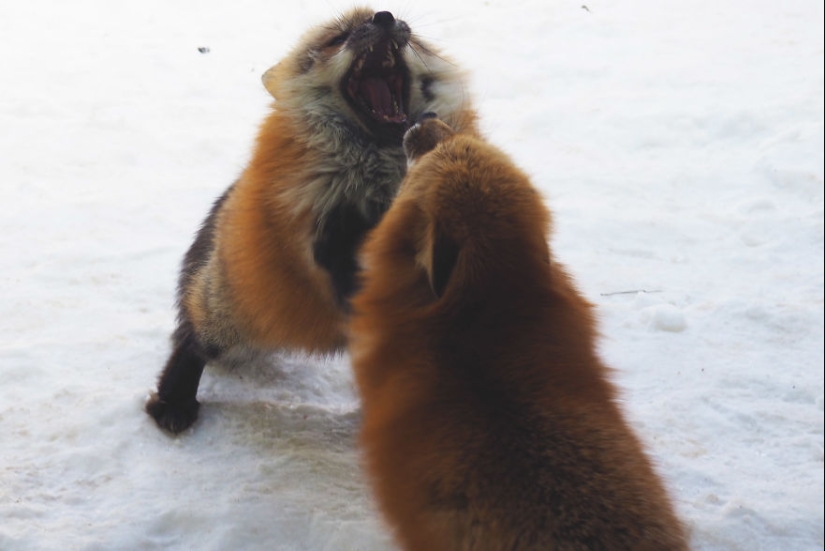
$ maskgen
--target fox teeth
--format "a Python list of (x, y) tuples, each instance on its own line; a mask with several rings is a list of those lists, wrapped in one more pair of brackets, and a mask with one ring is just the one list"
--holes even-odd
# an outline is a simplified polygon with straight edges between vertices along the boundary
[(394, 49), (397, 50), (399, 49), (399, 47), (397, 43), (393, 40), (391, 40), (391, 43)]

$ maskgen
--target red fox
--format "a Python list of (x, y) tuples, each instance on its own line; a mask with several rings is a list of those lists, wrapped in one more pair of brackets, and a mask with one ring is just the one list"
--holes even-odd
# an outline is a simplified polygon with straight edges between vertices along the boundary
[(349, 298), (356, 286), (356, 248), (389, 206), (407, 169), (401, 141), (406, 128), (424, 112), (438, 110), (453, 127), (475, 134), (477, 118), (469, 100), (465, 76), (452, 62), (412, 33), (408, 25), (388, 12), (356, 8), (339, 18), (309, 31), (287, 57), (263, 75), (264, 85), (275, 99), (272, 112), (261, 126), (251, 160), (237, 181), (216, 201), (184, 259), (178, 287), (179, 317), (173, 337), (173, 351), (145, 408), (161, 428), (176, 434), (193, 424), (198, 414), (197, 388), (206, 362), (250, 357), (262, 351), (289, 350), (326, 354), (342, 350), (346, 342), (344, 330)]
[(595, 348), (596, 330), (591, 305), (581, 296), (563, 267), (554, 260), (548, 245), (550, 214), (527, 177), (501, 151), (473, 136), (456, 132), (438, 119), (427, 118), (407, 132), (404, 143), (411, 165), (394, 204), (366, 240), (362, 250), (362, 286), (353, 298), (349, 345), (363, 412), (361, 441), (377, 500), (403, 549), (408, 551), (599, 550), (667, 551), (688, 549), (686, 536), (660, 479), (615, 401), (617, 393)]

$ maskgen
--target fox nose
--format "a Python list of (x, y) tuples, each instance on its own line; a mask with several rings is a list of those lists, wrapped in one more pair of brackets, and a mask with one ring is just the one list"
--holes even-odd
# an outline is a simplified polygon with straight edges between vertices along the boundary
[(390, 12), (386, 11), (375, 12), (373, 19), (373, 23), (379, 26), (384, 27), (390, 27), (395, 21), (393, 16)]

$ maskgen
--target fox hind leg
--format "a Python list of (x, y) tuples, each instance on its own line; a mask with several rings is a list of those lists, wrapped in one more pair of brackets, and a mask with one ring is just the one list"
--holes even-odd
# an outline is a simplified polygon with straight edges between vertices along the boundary
[(152, 417), (160, 428), (174, 434), (180, 433), (191, 426), (197, 418), (199, 406), (196, 396), (201, 376), (206, 363), (219, 355), (216, 351), (206, 349), (199, 343), (189, 322), (182, 322), (173, 336), (174, 348), (159, 378), (157, 393), (152, 394), (145, 407), (146, 412)]
[(217, 358), (222, 350), (213, 346), (204, 346), (196, 335), (195, 329), (184, 307), (184, 298), (196, 275), (206, 264), (209, 257), (213, 252), (218, 213), (234, 188), (234, 183), (214, 204), (198, 233), (194, 242), (185, 255), (178, 285), (180, 314), (178, 326), (172, 337), (173, 350), (159, 378), (158, 389), (150, 398), (145, 407), (146, 412), (153, 418), (159, 427), (176, 435), (191, 426), (197, 418), (199, 406), (196, 396), (202, 372), (207, 362)]

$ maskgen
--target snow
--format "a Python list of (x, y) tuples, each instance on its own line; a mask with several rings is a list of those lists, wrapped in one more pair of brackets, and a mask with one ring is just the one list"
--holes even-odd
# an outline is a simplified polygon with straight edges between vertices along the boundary
[[(0, 549), (187, 549), (376, 550), (393, 548), (361, 474), (356, 441), (360, 415), (347, 360), (282, 357), (235, 372), (208, 368), (200, 390), (201, 416), (193, 430), (172, 439), (157, 429), (141, 408), (168, 354), (177, 266), (208, 206), (244, 167), (256, 129), (270, 103), (258, 77), (287, 51), (308, 25), (322, 22), (349, 3), (245, 0), (229, 3), (148, 0), (138, 3), (33, 1), (4, 3), (0, 20), (0, 187), (4, 201), (0, 239)], [(603, 336), (601, 353), (614, 370), (629, 417), (655, 459), (698, 550), (823, 549), (823, 4), (805, 0), (656, 1), (652, 0), (419, 0), (415, 3), (390, 0), (377, 9), (390, 9), (469, 70), (485, 133), (533, 177), (554, 212), (554, 250), (598, 309)]]

